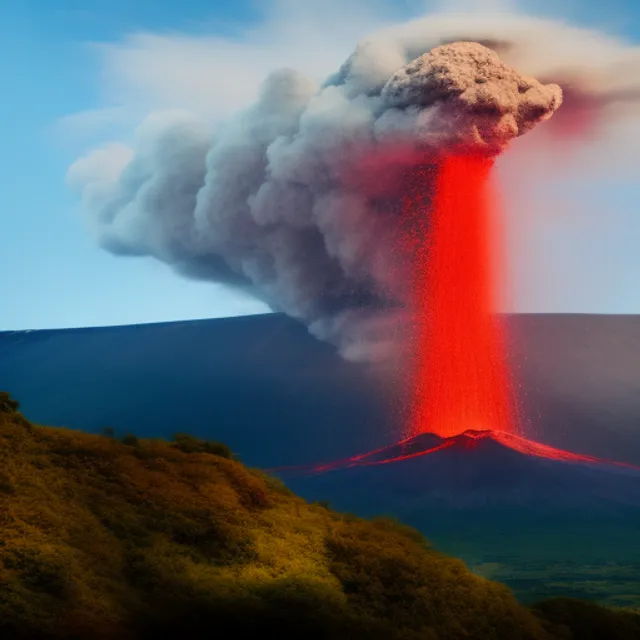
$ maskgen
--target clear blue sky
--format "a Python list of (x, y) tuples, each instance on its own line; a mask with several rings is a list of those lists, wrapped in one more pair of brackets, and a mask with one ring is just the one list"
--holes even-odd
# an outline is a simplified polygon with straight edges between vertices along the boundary
[[(174, 275), (169, 268), (152, 260), (116, 258), (97, 248), (77, 212), (78, 200), (66, 187), (65, 174), (70, 163), (106, 136), (129, 131), (134, 107), (118, 111), (135, 99), (139, 108), (143, 100), (105, 75), (103, 53), (90, 43), (121, 43), (132, 33), (211, 35), (240, 40), (248, 27), (261, 28), (272, 3), (243, 0), (183, 0), (179, 2), (146, 0), (1, 0), (0, 53), (2, 144), (0, 159), (0, 215), (2, 242), (0, 253), (0, 330), (120, 324), (256, 313), (265, 310), (261, 303), (209, 283), (187, 281)], [(599, 264), (587, 278), (580, 271), (584, 255), (566, 263), (566, 285), (593, 282), (593, 289), (572, 294), (557, 288), (546, 295), (544, 286), (532, 293), (532, 305), (541, 311), (640, 312), (640, 261), (636, 238), (640, 237), (640, 189), (630, 181), (622, 185), (598, 184), (588, 201), (617, 209), (616, 225), (624, 223), (625, 228), (611, 229), (606, 239), (599, 230), (586, 231), (575, 241), (593, 242)], [(548, 3), (556, 14), (587, 26), (603, 25), (607, 30), (640, 42), (640, 5), (633, 0), (577, 1)], [(415, 17), (425, 2), (410, 0), (385, 7), (385, 0), (379, 0), (371, 13), (374, 26), (388, 18)], [(66, 115), (115, 107), (113, 121), (79, 131), (64, 124)], [(546, 245), (550, 252), (564, 250), (553, 245), (562, 242), (562, 221), (555, 237), (550, 229)], [(575, 189), (576, 199), (584, 196), (580, 186)]]

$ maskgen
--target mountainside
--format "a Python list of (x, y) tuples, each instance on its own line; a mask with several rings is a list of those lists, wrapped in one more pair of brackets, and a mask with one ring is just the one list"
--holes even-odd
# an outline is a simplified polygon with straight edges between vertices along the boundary
[[(484, 640), (586, 640), (592, 636), (632, 640), (640, 630), (640, 617), (630, 613), (616, 613), (585, 603), (561, 600), (540, 604), (533, 612), (518, 604), (506, 587), (470, 574), (461, 562), (435, 552), (417, 532), (385, 519), (370, 522), (339, 514), (296, 497), (276, 481), (222, 455), (203, 453), (206, 444), (184, 435), (174, 443), (129, 439), (127, 445), (111, 438), (66, 430), (33, 426), (3, 400), (0, 409), (0, 633), (3, 639), (134, 639), (163, 637), (228, 638), (261, 636), (316, 639), (457, 640), (476, 638)], [(606, 635), (584, 635), (580, 627)]]
[(134, 429), (139, 436), (168, 437), (177, 430), (224, 441), (248, 463), (257, 467), (312, 462), (319, 457), (343, 457), (352, 449), (375, 447), (388, 428), (388, 412), (385, 399), (369, 400), (375, 383), (372, 372), (341, 360), (330, 346), (312, 338), (304, 326), (283, 315), (275, 314), (217, 320), (72, 330), (0, 333), (0, 386), (20, 398), (25, 412), (38, 422), (98, 432), (107, 425), (123, 432)]
[[(312, 338), (303, 326), (280, 314), (236, 318), (125, 327), (0, 333), (0, 385), (21, 399), (28, 414), (41, 422), (97, 432), (106, 426), (147, 436), (168, 436), (178, 428), (199, 436), (224, 440), (250, 464), (267, 468), (344, 458), (401, 440), (405, 372), (344, 362), (331, 347)], [(507, 317), (511, 354), (527, 436), (560, 448), (640, 465), (640, 316), (520, 315)]]

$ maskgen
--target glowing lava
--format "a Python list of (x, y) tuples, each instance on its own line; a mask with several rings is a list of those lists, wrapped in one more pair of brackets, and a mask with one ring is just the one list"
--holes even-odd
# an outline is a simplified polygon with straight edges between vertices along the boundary
[(570, 452), (532, 441), (511, 433), (486, 430), (482, 431), (468, 430), (462, 433), (449, 437), (443, 437), (430, 433), (424, 433), (410, 437), (395, 444), (353, 457), (323, 464), (282, 467), (269, 470), (275, 472), (289, 472), (307, 474), (314, 474), (354, 467), (383, 465), (400, 462), (433, 454), (448, 449), (454, 449), (472, 452), (480, 447), (493, 444), (503, 449), (509, 449), (527, 457), (535, 457), (560, 462), (593, 465), (608, 465), (636, 470), (640, 469), (633, 465)]
[(431, 215), (428, 242), (416, 251), (415, 306), (418, 320), (416, 380), (409, 431), (412, 435), (429, 432), (448, 437), (473, 429), (490, 429), (510, 433), (515, 432), (513, 392), (506, 362), (506, 351), (499, 320), (495, 313), (497, 302), (497, 266), (495, 257), (500, 254), (495, 200), (491, 191), (490, 176), (493, 160), (487, 157), (473, 156), (450, 156), (444, 158), (439, 169)]

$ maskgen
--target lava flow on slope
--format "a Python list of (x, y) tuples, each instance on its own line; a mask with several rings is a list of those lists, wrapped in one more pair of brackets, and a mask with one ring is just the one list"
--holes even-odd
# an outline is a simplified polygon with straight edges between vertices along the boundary
[(491, 430), (468, 430), (454, 436), (444, 437), (431, 433), (424, 433), (409, 437), (395, 444), (380, 448), (364, 454), (328, 463), (309, 465), (281, 467), (270, 471), (292, 473), (315, 474), (342, 469), (382, 465), (400, 462), (425, 456), (449, 449), (461, 452), (476, 452), (481, 454), (483, 450), (491, 447), (515, 452), (524, 456), (568, 463), (576, 463), (599, 466), (604, 465), (639, 470), (640, 468), (633, 465), (598, 458), (593, 456), (578, 454), (539, 443), (511, 433)]

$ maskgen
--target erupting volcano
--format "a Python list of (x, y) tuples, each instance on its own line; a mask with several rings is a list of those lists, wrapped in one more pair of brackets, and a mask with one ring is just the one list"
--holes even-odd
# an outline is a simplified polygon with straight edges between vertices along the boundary
[[(504, 66), (494, 53), (475, 43), (457, 43), (434, 49), (393, 75), (381, 93), (400, 107), (420, 99), (437, 102), (442, 125), (426, 147), (427, 156), (435, 160), (435, 185), (432, 170), (414, 173), (419, 191), (434, 194), (427, 205), (419, 194), (407, 198), (407, 219), (417, 216), (428, 223), (413, 226), (409, 236), (404, 236), (405, 254), (410, 254), (413, 274), (413, 307), (416, 323), (411, 407), (406, 439), (397, 444), (345, 460), (292, 470), (319, 472), (392, 463), (437, 454), (439, 459), (474, 449), (484, 461), (516, 460), (514, 470), (525, 458), (591, 466), (620, 467), (615, 463), (564, 451), (525, 439), (518, 432), (515, 397), (507, 362), (505, 341), (498, 312), (499, 275), (506, 272), (499, 258), (503, 253), (497, 204), (491, 177), (495, 157), (504, 151), (511, 140), (551, 116), (562, 100), (556, 85), (542, 85)], [(426, 238), (417, 237), (426, 230)]]

